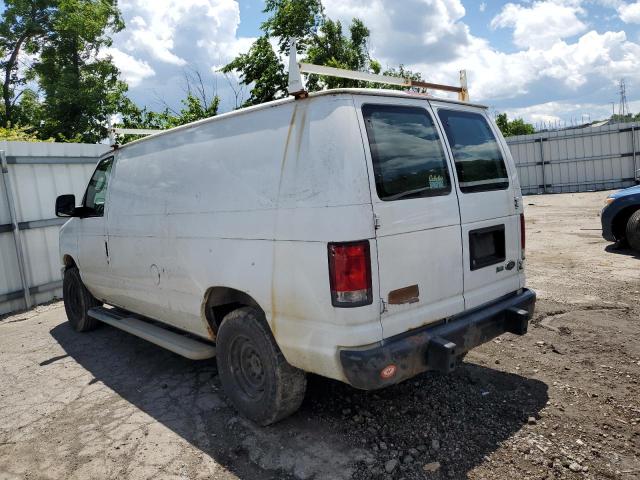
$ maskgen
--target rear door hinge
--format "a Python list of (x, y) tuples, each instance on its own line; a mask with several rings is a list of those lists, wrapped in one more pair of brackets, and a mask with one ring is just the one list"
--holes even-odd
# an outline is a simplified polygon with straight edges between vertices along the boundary
[(376, 230), (380, 228), (381, 226), (380, 220), (379, 216), (374, 213), (373, 216), (374, 229)]
[(519, 210), (520, 202), (519, 203), (519, 198), (517, 197), (514, 198), (514, 203), (516, 211)]
[(388, 311), (387, 307), (387, 303), (384, 299), (380, 298), (380, 313), (383, 314)]

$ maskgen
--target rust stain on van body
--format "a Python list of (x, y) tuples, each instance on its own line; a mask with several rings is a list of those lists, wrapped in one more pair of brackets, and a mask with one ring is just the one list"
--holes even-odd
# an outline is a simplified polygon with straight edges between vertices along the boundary
[(419, 288), (417, 284), (391, 291), (388, 295), (388, 303), (391, 305), (410, 304), (419, 302)]
[[(293, 110), (288, 129), (285, 146), (280, 168), (280, 177), (278, 183), (278, 189), (276, 201), (276, 208), (279, 208), (281, 190), (286, 163), (293, 130), (295, 128), (298, 104), (295, 104)], [(271, 287), (270, 291), (271, 305), (270, 311), (271, 315), (271, 329), (275, 338), (277, 331), (276, 323), (277, 311), (275, 287), (276, 254), (276, 239), (273, 238), (272, 254), (271, 277)]]

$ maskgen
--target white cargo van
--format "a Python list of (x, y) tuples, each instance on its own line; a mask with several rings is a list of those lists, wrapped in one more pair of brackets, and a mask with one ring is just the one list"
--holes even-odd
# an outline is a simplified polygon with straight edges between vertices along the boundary
[(505, 332), (524, 334), (535, 303), (535, 293), (525, 288), (523, 207), (516, 170), (507, 145), (484, 107), (390, 90), (342, 89), (280, 100), (228, 113), (147, 137), (111, 151), (100, 160), (79, 207), (71, 194), (57, 198), (56, 214), (74, 217), (61, 228), (60, 244), (64, 273), (64, 301), (70, 325), (78, 331), (90, 330), (104, 321), (193, 359), (215, 357), (226, 394), (241, 413), (264, 426), (295, 412), (305, 395), (305, 371), (340, 380), (361, 389), (375, 389), (395, 384), (426, 370), (450, 371), (468, 350)]

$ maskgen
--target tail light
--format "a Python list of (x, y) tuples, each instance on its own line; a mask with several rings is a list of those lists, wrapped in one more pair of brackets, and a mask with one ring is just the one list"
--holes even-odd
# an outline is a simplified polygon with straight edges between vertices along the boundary
[(521, 252), (521, 256), (524, 260), (525, 256), (526, 238), (526, 236), (525, 216), (522, 212), (520, 215), (520, 230)]
[(372, 304), (372, 284), (370, 250), (369, 241), (365, 241), (342, 243), (328, 243), (328, 253), (331, 295), (332, 299), (332, 305), (336, 307), (355, 307)]

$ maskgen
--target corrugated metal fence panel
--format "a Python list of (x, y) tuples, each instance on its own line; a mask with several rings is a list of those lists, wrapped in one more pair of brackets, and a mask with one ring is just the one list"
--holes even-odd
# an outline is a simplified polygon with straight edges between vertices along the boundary
[(561, 131), (544, 132), (531, 135), (510, 137), (507, 140), (518, 170), (523, 194), (572, 192), (621, 188), (634, 185), (639, 177), (640, 157), (638, 150), (640, 138), (638, 131), (640, 125), (627, 123)]
[[(34, 303), (41, 303), (61, 296), (61, 288), (50, 289), (53, 284), (61, 279), (58, 248), (59, 221), (47, 222), (55, 217), (55, 200), (58, 195), (72, 193), (80, 200), (99, 156), (109, 149), (105, 145), (12, 142), (0, 142), (0, 149), (5, 151), (8, 164), (8, 173), (14, 195), (18, 222), (33, 222), (21, 226), (22, 247), (25, 254), (26, 272)], [(7, 226), (11, 221), (4, 184), (0, 181), (0, 314), (24, 308), (24, 302), (17, 258), (12, 231)]]

